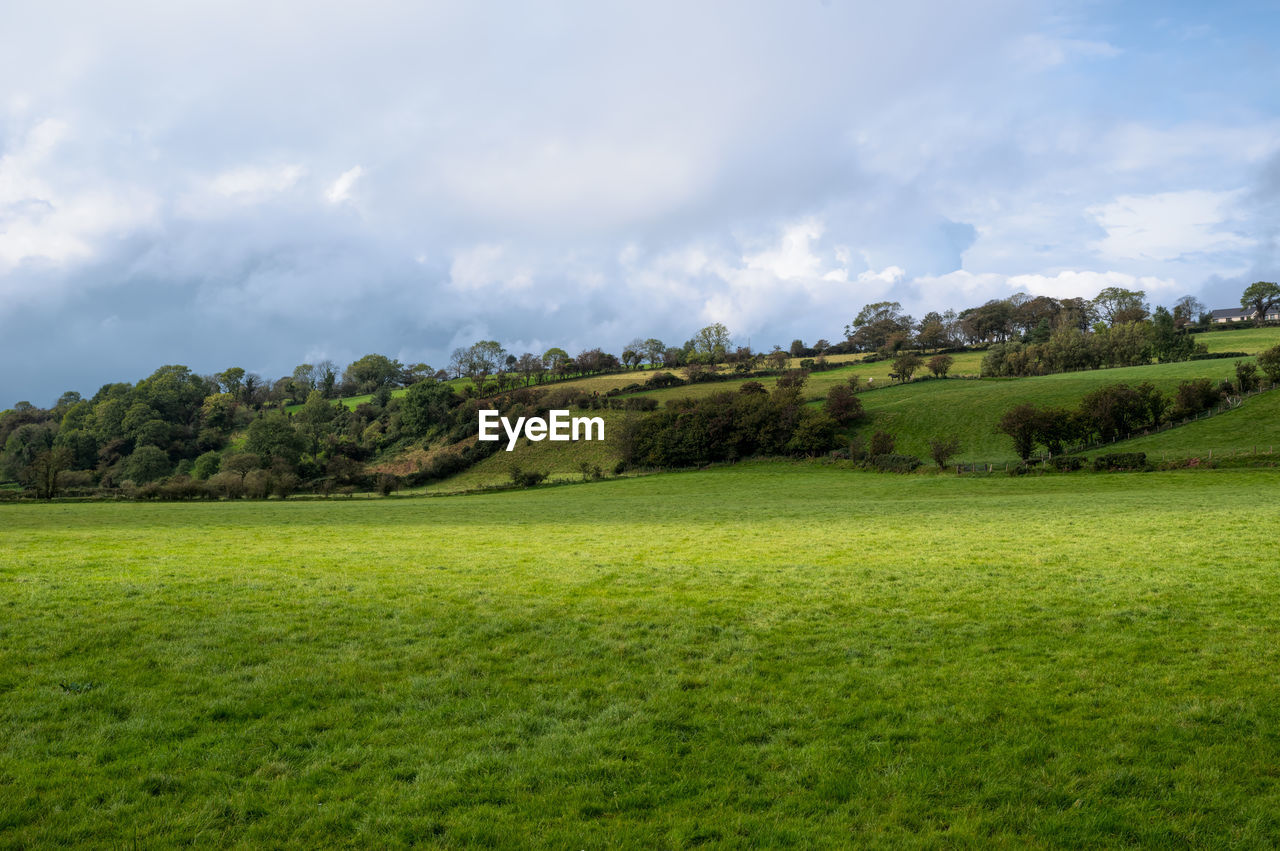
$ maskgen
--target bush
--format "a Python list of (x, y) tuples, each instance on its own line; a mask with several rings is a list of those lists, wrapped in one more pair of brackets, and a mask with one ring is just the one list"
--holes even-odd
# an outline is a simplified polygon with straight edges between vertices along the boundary
[(550, 472), (544, 472), (529, 470), (523, 470), (518, 464), (514, 463), (510, 466), (510, 476), (512, 484), (519, 487), (530, 487), (538, 485), (547, 478)]
[(1111, 453), (1098, 456), (1093, 461), (1092, 466), (1094, 471), (1108, 471), (1145, 470), (1147, 466), (1146, 452), (1130, 452), (1128, 453)]
[(647, 387), (656, 389), (681, 386), (686, 383), (677, 376), (670, 372), (659, 372), (650, 377), (645, 383)]
[(871, 466), (876, 470), (882, 472), (908, 473), (913, 471), (922, 464), (922, 460), (914, 456), (890, 453), (874, 455), (871, 459)]
[(868, 454), (873, 457), (893, 454), (897, 440), (891, 435), (883, 431), (877, 431), (872, 435), (868, 449)]
[(1050, 459), (1049, 464), (1056, 470), (1060, 472), (1067, 472), (1079, 470), (1084, 466), (1084, 459), (1077, 456), (1061, 455)]

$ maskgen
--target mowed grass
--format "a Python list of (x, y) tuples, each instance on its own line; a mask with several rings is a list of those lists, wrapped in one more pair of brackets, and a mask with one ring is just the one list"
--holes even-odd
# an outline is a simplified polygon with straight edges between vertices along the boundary
[(868, 438), (874, 431), (885, 431), (897, 437), (897, 451), (928, 458), (928, 441), (935, 437), (956, 436), (962, 446), (958, 461), (1016, 461), (1011, 439), (995, 430), (1004, 411), (1024, 402), (1045, 406), (1075, 407), (1088, 392), (1116, 382), (1134, 385), (1147, 380), (1171, 397), (1180, 382), (1191, 378), (1234, 379), (1234, 360), (1222, 359), (1073, 372), (1015, 379), (969, 381), (965, 380), (933, 380), (879, 389), (858, 396), (870, 417), (857, 431)]
[(0, 845), (408, 846), (679, 847), (694, 845), (836, 847), (1273, 846), (1280, 841), (1280, 552), (1267, 508), (1280, 499), (1280, 477), (1262, 470), (983, 479), (880, 476), (821, 466), (771, 463), (569, 487), (453, 498), (210, 504), (0, 505)]

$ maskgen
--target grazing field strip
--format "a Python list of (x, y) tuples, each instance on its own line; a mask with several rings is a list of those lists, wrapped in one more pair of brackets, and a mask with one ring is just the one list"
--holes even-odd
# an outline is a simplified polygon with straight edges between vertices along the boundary
[(673, 847), (701, 844), (822, 847), (1174, 845), (1272, 847), (1280, 841), (1280, 547), (1273, 532), (1280, 477), (1267, 470), (982, 479), (882, 476), (807, 464), (758, 463), (700, 472), (469, 497), (261, 503), (0, 505), (0, 845), (436, 846)]

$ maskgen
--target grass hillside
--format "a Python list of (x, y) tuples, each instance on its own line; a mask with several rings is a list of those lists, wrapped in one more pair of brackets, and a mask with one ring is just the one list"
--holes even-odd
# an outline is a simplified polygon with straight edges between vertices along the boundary
[(1074, 406), (1087, 393), (1102, 386), (1122, 382), (1133, 384), (1149, 381), (1170, 395), (1181, 381), (1191, 378), (1224, 379), (1234, 377), (1234, 360), (1222, 359), (1065, 373), (1027, 378), (973, 381), (953, 380), (917, 382), (864, 393), (859, 397), (871, 417), (858, 431), (867, 436), (879, 429), (897, 436), (899, 451), (926, 458), (929, 438), (954, 434), (961, 441), (960, 461), (1000, 461), (1016, 459), (1010, 439), (994, 429), (1005, 410), (1024, 402), (1045, 406)]
[(1236, 329), (1200, 333), (1195, 335), (1196, 342), (1203, 343), (1210, 352), (1240, 351), (1255, 354), (1280, 344), (1280, 327), (1266, 327), (1264, 328)]
[(777, 462), (542, 490), (437, 499), (372, 499), (254, 503), (0, 505), (0, 844), (15, 847), (463, 847), (529, 845), (560, 848), (791, 847), (1274, 847), (1280, 843), (1280, 712), (1275, 671), (1280, 669), (1280, 552), (1263, 509), (1280, 501), (1280, 479), (1261, 470), (983, 479), (884, 476)]
[(1193, 458), (1207, 458), (1210, 452), (1215, 456), (1225, 456), (1238, 453), (1274, 454), (1280, 447), (1280, 391), (1269, 391), (1244, 400), (1240, 407), (1213, 417), (1162, 432), (1119, 442), (1100, 451), (1109, 452), (1146, 452), (1152, 460)]
[(572, 417), (601, 417), (605, 423), (605, 441), (552, 442), (548, 440), (533, 442), (521, 437), (513, 451), (506, 451), (507, 439), (503, 433), (500, 449), (474, 466), (448, 479), (428, 485), (421, 490), (434, 493), (449, 493), (470, 490), (489, 485), (509, 483), (511, 464), (518, 464), (522, 469), (548, 473), (550, 481), (582, 480), (582, 463), (601, 468), (602, 474), (611, 475), (622, 455), (618, 447), (621, 427), (627, 416), (636, 416), (627, 412), (608, 410), (571, 411)]

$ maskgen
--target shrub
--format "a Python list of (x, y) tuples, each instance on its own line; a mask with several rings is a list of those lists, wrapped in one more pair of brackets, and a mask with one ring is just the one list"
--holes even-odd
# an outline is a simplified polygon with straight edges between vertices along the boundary
[(871, 457), (893, 454), (897, 440), (891, 435), (883, 431), (876, 431), (871, 438), (868, 453)]
[(546, 479), (550, 473), (530, 470), (523, 470), (517, 463), (512, 463), (509, 469), (510, 477), (513, 485), (520, 487), (531, 487), (539, 484)]
[(1259, 385), (1257, 365), (1249, 362), (1237, 361), (1234, 365), (1237, 381), (1237, 386), (1240, 393), (1246, 393), (1257, 389)]
[(837, 384), (830, 389), (825, 404), (825, 410), (838, 425), (843, 426), (863, 418), (864, 414), (861, 402), (847, 385)]
[(382, 472), (377, 474), (376, 481), (376, 486), (378, 491), (381, 495), (386, 496), (399, 489), (400, 481), (398, 477), (389, 473)]
[(659, 372), (650, 377), (645, 383), (647, 387), (656, 389), (680, 386), (686, 383), (677, 376), (670, 372)]
[(1084, 465), (1084, 459), (1077, 456), (1061, 455), (1050, 459), (1049, 464), (1056, 470), (1060, 472), (1068, 472), (1081, 469)]
[(947, 437), (936, 437), (929, 440), (929, 450), (930, 456), (935, 462), (940, 470), (946, 467), (948, 460), (958, 454), (960, 450), (960, 441), (952, 435)]
[(1142, 452), (1130, 452), (1126, 453), (1110, 453), (1098, 456), (1093, 461), (1092, 467), (1096, 471), (1144, 470), (1147, 466), (1146, 453)]
[(914, 456), (890, 453), (873, 455), (870, 463), (875, 470), (883, 472), (910, 473), (922, 464), (922, 460)]

